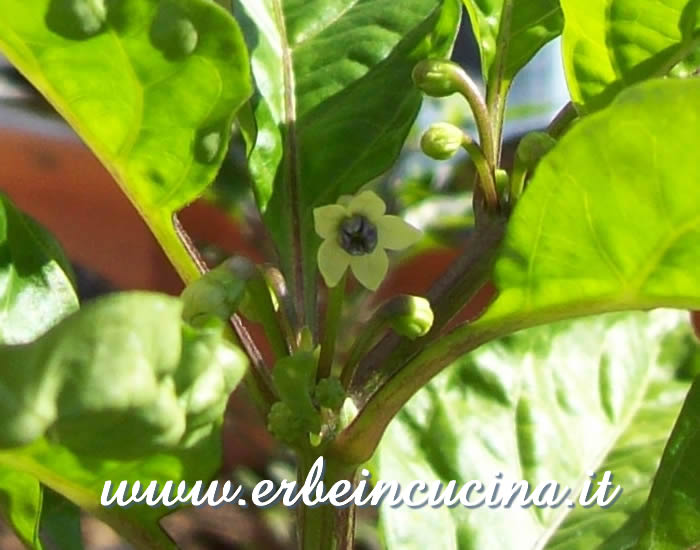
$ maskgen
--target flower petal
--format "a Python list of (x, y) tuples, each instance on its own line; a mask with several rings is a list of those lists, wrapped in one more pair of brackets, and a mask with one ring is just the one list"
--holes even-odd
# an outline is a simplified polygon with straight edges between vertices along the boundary
[(363, 214), (369, 221), (374, 222), (386, 212), (386, 206), (383, 200), (375, 193), (371, 191), (364, 191), (353, 198), (347, 206), (348, 211), (352, 214)]
[(336, 202), (340, 205), (347, 207), (350, 203), (352, 201), (353, 197), (352, 195), (341, 195)]
[(406, 222), (398, 216), (388, 215), (384, 215), (375, 221), (378, 233), (378, 246), (392, 250), (399, 250), (404, 249), (418, 242), (421, 238), (422, 232)]
[(345, 272), (350, 262), (350, 255), (346, 252), (332, 239), (327, 239), (320, 246), (317, 257), (319, 270), (325, 282), (328, 287), (335, 287), (338, 283)]
[(335, 204), (315, 208), (313, 212), (315, 228), (318, 235), (325, 239), (333, 239), (337, 238), (338, 230), (340, 224), (344, 218), (348, 217), (348, 213), (345, 207)]
[(386, 275), (388, 268), (388, 258), (386, 252), (378, 245), (373, 252), (369, 254), (358, 256), (350, 256), (350, 263), (353, 273), (359, 282), (368, 289), (373, 291), (377, 289)]

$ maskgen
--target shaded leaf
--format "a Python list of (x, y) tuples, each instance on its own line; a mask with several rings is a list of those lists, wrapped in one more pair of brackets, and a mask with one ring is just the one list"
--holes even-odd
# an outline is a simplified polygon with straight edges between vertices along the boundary
[(563, 36), (563, 52), (565, 69), (572, 98), (582, 112), (586, 112), (598, 109), (609, 103), (623, 88), (654, 76), (664, 76), (677, 64), (694, 51), (700, 41), (700, 23), (698, 16), (700, 5), (696, 0), (590, 0), (584, 3), (577, 0), (560, 0), (566, 21)]
[(41, 535), (49, 540), (52, 545), (63, 550), (84, 550), (81, 527), (81, 513), (78, 507), (51, 489), (43, 488), (43, 495), (41, 525)]
[[(410, 0), (398, 3), (392, 0), (267, 0), (256, 2), (244, 2), (234, 1), (234, 12), (244, 31), (250, 52), (256, 89), (249, 116), (242, 121), (250, 151), (250, 164), (258, 204), (276, 243), (290, 288), (295, 289), (303, 277), (310, 289), (315, 283), (315, 248), (319, 242), (313, 231), (312, 207), (333, 203), (342, 194), (352, 194), (361, 186), (388, 169), (397, 156), (420, 106), (421, 95), (411, 82), (411, 70), (420, 59), (448, 55), (459, 23), (461, 7), (458, 0)], [(307, 263), (305, 275), (292, 266), (302, 262), (302, 255)], [(307, 302), (308, 311), (315, 309)]]
[[(483, 346), (448, 369), (412, 399), (391, 424), (375, 458), (380, 480), (399, 480), (404, 488), (410, 480), (458, 482), (457, 490), (472, 479), (488, 484), (483, 492), (473, 491), (470, 498), (488, 495), (494, 482), (500, 480), (499, 498), (504, 498), (514, 481), (526, 480), (531, 487), (552, 479), (575, 490), (569, 498), (575, 500), (590, 471), (597, 472), (597, 482), (607, 468), (613, 472), (613, 483), (622, 485), (624, 492), (609, 509), (584, 509), (577, 504), (561, 535), (562, 546), (553, 543), (551, 548), (599, 548), (598, 544), (621, 526), (643, 504), (662, 449), (689, 385), (672, 380), (675, 365), (664, 363), (659, 354), (668, 330), (689, 331), (682, 314), (661, 311), (650, 314), (616, 314), (531, 329)], [(461, 506), (417, 509), (382, 507), (382, 527), (388, 548), (501, 549), (540, 549), (571, 510), (566, 502), (557, 508), (483, 506), (471, 509)]]
[[(88, 0), (9, 0), (3, 3), (3, 16), (0, 22), (0, 49), (48, 99), (75, 129), (110, 171), (161, 241), (171, 257), (182, 254), (182, 247), (175, 235), (170, 217), (174, 212), (198, 197), (215, 176), (226, 152), (233, 118), (238, 108), (250, 95), (250, 80), (246, 48), (236, 22), (214, 3), (204, 0), (126, 0), (115, 2)], [(197, 273), (182, 273), (190, 279)]]
[(700, 453), (700, 377), (691, 388), (664, 453), (644, 514), (642, 532), (637, 549), (684, 550), (700, 544), (700, 479), (697, 466)]

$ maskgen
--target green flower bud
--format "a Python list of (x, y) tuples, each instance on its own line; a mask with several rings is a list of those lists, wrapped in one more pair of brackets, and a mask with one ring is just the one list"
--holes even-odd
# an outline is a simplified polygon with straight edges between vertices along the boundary
[(342, 406), (346, 396), (346, 392), (338, 378), (331, 377), (320, 380), (315, 388), (314, 397), (319, 406), (333, 410), (339, 410)]
[(269, 432), (279, 440), (288, 444), (292, 444), (302, 439), (308, 433), (305, 426), (303, 419), (294, 413), (290, 407), (284, 402), (277, 402), (272, 405), (267, 417), (267, 427)]
[(518, 145), (516, 152), (516, 163), (522, 164), (526, 169), (530, 169), (536, 165), (538, 161), (556, 145), (556, 140), (546, 133), (542, 132), (533, 132), (524, 136)]
[(428, 300), (424, 298), (415, 296), (403, 295), (391, 300), (384, 308), (389, 322), (393, 330), (400, 335), (410, 339), (414, 339), (426, 335), (431, 328), (434, 320), (434, 316)]
[(202, 324), (208, 318), (212, 316), (227, 320), (236, 310), (243, 297), (248, 279), (255, 273), (256, 266), (246, 258), (236, 257), (227, 260), (186, 287), (181, 295), (183, 306), (182, 316), (185, 321), (194, 324)]
[(505, 170), (501, 169), (496, 169), (495, 174), (495, 182), (497, 194), (501, 197), (503, 195), (505, 190), (509, 187), (510, 179), (508, 174)]
[(432, 125), (423, 135), (421, 141), (421, 148), (426, 155), (437, 160), (446, 160), (452, 157), (462, 146), (464, 139), (464, 135), (461, 129), (451, 124), (444, 122), (440, 122)]
[(419, 62), (414, 68), (412, 75), (413, 80), (417, 87), (427, 95), (433, 97), (445, 97), (453, 94), (458, 91), (458, 86), (461, 75), (464, 71), (460, 66), (448, 60), (436, 59), (430, 59)]

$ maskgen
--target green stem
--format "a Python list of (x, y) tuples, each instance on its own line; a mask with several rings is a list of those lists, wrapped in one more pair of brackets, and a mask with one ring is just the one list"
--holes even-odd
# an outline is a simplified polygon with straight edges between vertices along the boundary
[(458, 70), (455, 75), (459, 91), (469, 104), (476, 123), (480, 144), (487, 161), (492, 168), (495, 167), (494, 161), (495, 157), (495, 143), (494, 130), (486, 103), (478, 87), (464, 70)]
[(327, 301), (325, 321), (317, 374), (317, 380), (330, 377), (334, 357), (336, 344), (338, 327), (342, 311), (344, 300), (347, 275), (347, 271), (336, 286), (329, 289)]
[(463, 133), (462, 147), (467, 151), (475, 165), (479, 176), (479, 181), (484, 192), (487, 204), (491, 209), (495, 209), (498, 204), (498, 194), (496, 188), (493, 169), (481, 148), (473, 141), (469, 135)]
[(573, 103), (569, 102), (562, 108), (549, 125), (546, 131), (552, 137), (555, 139), (559, 139), (569, 128), (574, 121), (578, 119), (578, 113)]
[(386, 319), (380, 317), (375, 314), (369, 322), (365, 324), (361, 332), (355, 341), (341, 372), (340, 381), (345, 389), (349, 387), (357, 365), (372, 344), (383, 331), (386, 327)]
[[(355, 516), (356, 508), (354, 504), (344, 508), (337, 508), (327, 503), (310, 508), (305, 506), (302, 501), (297, 510), (298, 545), (300, 550), (354, 550)], [(324, 485), (325, 493), (334, 484), (343, 479), (355, 483), (357, 468), (346, 463), (341, 460), (325, 459)], [(298, 471), (298, 484), (302, 484), (319, 455), (308, 451), (300, 452)]]
[(279, 318), (273, 304), (267, 281), (263, 273), (258, 269), (256, 269), (256, 274), (248, 281), (246, 290), (250, 293), (251, 300), (259, 319), (262, 324), (269, 343), (275, 355), (278, 359), (289, 354), (286, 341), (281, 328)]
[(512, 20), (514, 0), (504, 0), (496, 48), (496, 55), (488, 77), (486, 101), (488, 111), (493, 129), (493, 156), (488, 159), (495, 166), (500, 165), (500, 161), (502, 146), (502, 140), (507, 96), (512, 81), (505, 78), (505, 71)]

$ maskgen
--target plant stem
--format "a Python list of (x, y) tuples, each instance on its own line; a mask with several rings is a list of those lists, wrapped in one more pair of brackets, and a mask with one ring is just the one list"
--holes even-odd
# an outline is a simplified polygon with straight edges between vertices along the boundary
[(286, 341), (281, 328), (279, 319), (271, 298), (267, 281), (263, 273), (257, 268), (255, 275), (248, 281), (247, 288), (259, 319), (262, 324), (269, 343), (277, 359), (288, 355), (289, 352)]
[(504, 0), (496, 48), (496, 55), (488, 77), (486, 101), (489, 115), (493, 130), (493, 155), (489, 160), (494, 167), (500, 166), (503, 130), (508, 92), (511, 84), (511, 78), (505, 78), (505, 71), (512, 20), (514, 0)]
[(463, 134), (462, 146), (469, 154), (476, 167), (478, 173), (481, 186), (484, 192), (487, 204), (491, 210), (495, 209), (498, 205), (498, 194), (496, 188), (493, 169), (481, 148), (473, 141), (469, 135)]
[[(171, 220), (148, 220), (151, 229), (162, 248), (184, 282), (189, 283), (195, 280), (208, 270), (206, 264), (193, 243), (189, 235), (180, 223), (176, 215), (173, 215)], [(246, 381), (262, 412), (265, 416), (269, 408), (276, 400), (275, 394), (268, 370), (265, 364), (261, 353), (239, 317), (235, 315), (229, 320), (238, 341), (245, 351), (252, 363), (246, 377)], [(233, 335), (227, 332), (227, 339), (234, 340)]]
[[(344, 508), (339, 508), (326, 503), (313, 507), (307, 507), (301, 501), (297, 510), (297, 521), (298, 546), (300, 550), (353, 550), (354, 546), (355, 518), (356, 509), (354, 504)], [(341, 460), (325, 459), (324, 488), (326, 490), (339, 481), (345, 480), (355, 484), (357, 467), (348, 465)], [(307, 450), (299, 454), (298, 475), (298, 483), (300, 487), (303, 483), (319, 454)]]
[(552, 137), (555, 139), (559, 139), (568, 129), (573, 122), (578, 118), (578, 113), (573, 103), (569, 102), (557, 114), (548, 127), (546, 131)]
[(495, 157), (495, 142), (494, 130), (486, 103), (478, 87), (464, 70), (459, 70), (457, 73), (458, 88), (461, 94), (467, 101), (472, 111), (479, 136), (480, 145), (488, 162), (492, 169), (495, 167), (494, 161)]
[(317, 373), (317, 380), (330, 377), (334, 357), (336, 344), (338, 327), (342, 311), (344, 301), (347, 276), (347, 270), (336, 286), (328, 289), (328, 294), (326, 310), (325, 323)]

